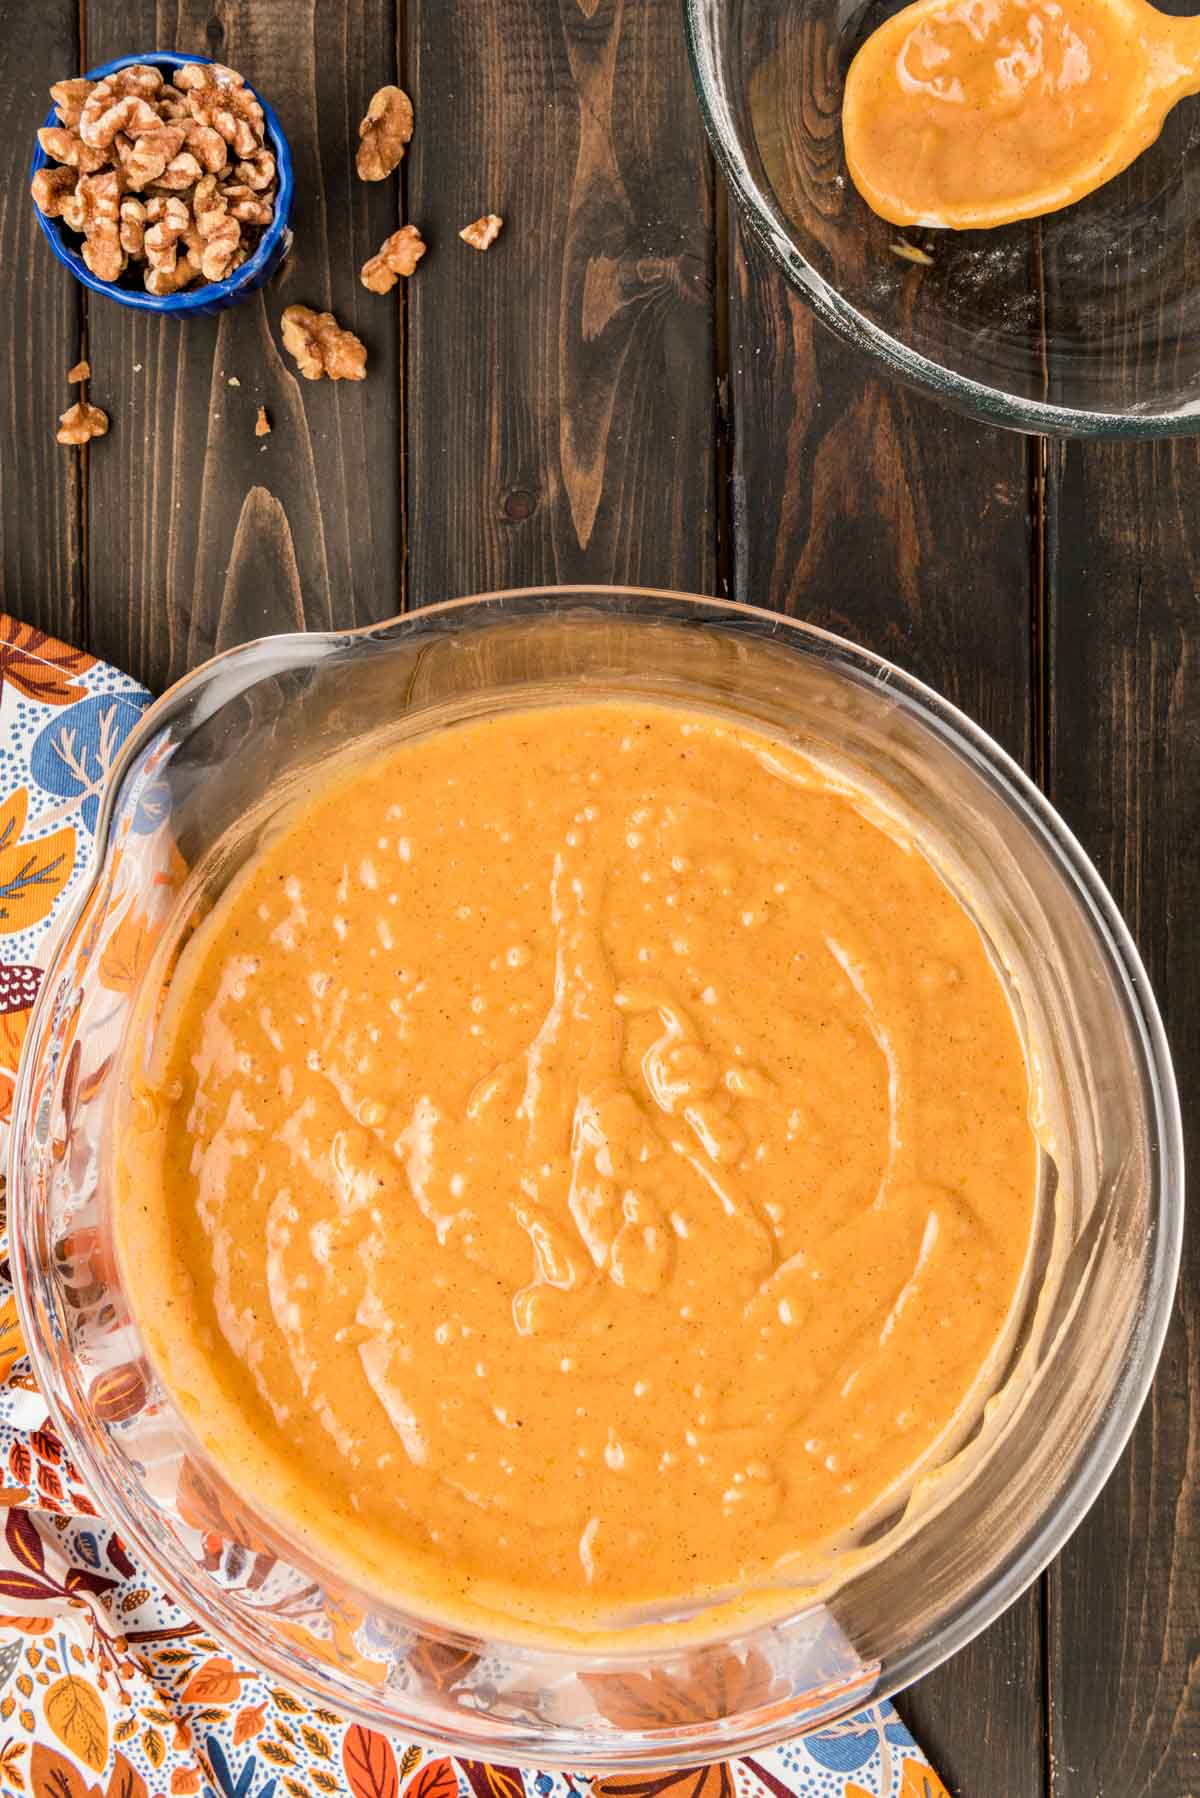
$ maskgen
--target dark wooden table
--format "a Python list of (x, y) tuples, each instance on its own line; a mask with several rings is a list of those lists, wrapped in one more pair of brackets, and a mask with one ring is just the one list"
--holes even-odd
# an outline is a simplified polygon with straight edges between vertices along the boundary
[[(1200, 1073), (1200, 695), (1200, 442), (1075, 447), (983, 430), (887, 384), (825, 332), (741, 236), (713, 173), (686, 68), (676, 0), (0, 0), (0, 253), (2, 260), (0, 606), (126, 667), (157, 691), (214, 650), (270, 630), (357, 625), (448, 596), (549, 581), (631, 582), (725, 594), (811, 619), (882, 652), (951, 695), (1033, 772), (1084, 842), (1132, 925), (1163, 1003), (1186, 1098)], [(955, 1792), (982, 1798), (1195, 1798), (1200, 1792), (1200, 1247), (1193, 1232), (1173, 1327), (1150, 1404), (1106, 1492), (1062, 1556), (1002, 1621), (901, 1702)], [(159, 324), (84, 294), (49, 257), (26, 194), (30, 142), (50, 81), (129, 50), (204, 50), (237, 65), (276, 102), (297, 158), (296, 251), (269, 291), (218, 320)], [(278, 344), (279, 312), (291, 300), (331, 308), (370, 346), (369, 378), (361, 386), (302, 383)], [(398, 78), (416, 99), (418, 126), (400, 181), (365, 187), (352, 173), (354, 129), (374, 88)], [(416, 278), (385, 300), (364, 291), (356, 271), (404, 210), (431, 244)], [(83, 454), (54, 443), (68, 367), (85, 351), (112, 431)], [(457, 242), (458, 227), (489, 208), (508, 220), (500, 244), (484, 257)], [(264, 441), (252, 432), (260, 402), (275, 426)]]

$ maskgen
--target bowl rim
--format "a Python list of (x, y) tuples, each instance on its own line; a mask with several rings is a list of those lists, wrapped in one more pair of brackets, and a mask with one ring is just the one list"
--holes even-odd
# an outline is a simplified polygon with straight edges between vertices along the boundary
[[(268, 272), (273, 259), (286, 240), (294, 194), (294, 175), (290, 148), (276, 113), (258, 89), (246, 83), (263, 109), (266, 132), (276, 163), (278, 188), (274, 216), (251, 256), (231, 275), (218, 282), (201, 283), (174, 294), (160, 296), (99, 279), (88, 267), (80, 253), (65, 240), (60, 220), (47, 217), (33, 200), (35, 218), (57, 259), (89, 290), (136, 310), (180, 315), (201, 314), (253, 291), (254, 278)], [(166, 51), (122, 55), (85, 72), (83, 79), (98, 81), (136, 63), (173, 71), (192, 63), (213, 65), (217, 60), (209, 55)], [(60, 166), (46, 154), (36, 139), (30, 178), (43, 168)], [(60, 123), (54, 106), (42, 122), (42, 129)]]
[(1020, 397), (957, 373), (923, 355), (879, 327), (849, 303), (796, 249), (776, 206), (760, 186), (742, 150), (727, 107), (704, 13), (715, 4), (727, 5), (729, 0), (681, 0), (688, 56), (702, 118), (716, 162), (734, 194), (747, 227), (788, 281), (830, 329), (903, 383), (979, 420), (1027, 433), (1066, 438), (1135, 440), (1183, 437), (1200, 431), (1200, 393), (1186, 411), (1164, 414), (1083, 410)]
[[(602, 611), (628, 602), (675, 603), (719, 621), (737, 617), (764, 628), (767, 640), (788, 642), (837, 665), (842, 671), (897, 693), (1004, 789), (1049, 857), (1056, 859), (1113, 965), (1140, 1049), (1148, 1091), (1155, 1194), (1153, 1248), (1143, 1284), (1145, 1299), (1101, 1423), (1054, 1494), (1049, 1508), (1033, 1518), (988, 1582), (972, 1588), (923, 1636), (891, 1659), (875, 1683), (813, 1729), (890, 1696), (933, 1670), (1002, 1614), (1062, 1549), (1100, 1493), (1132, 1433), (1156, 1372), (1174, 1303), (1184, 1227), (1184, 1147), (1179, 1095), (1162, 1018), (1137, 948), (1112, 896), (1073, 832), (1008, 752), (948, 699), (883, 657), (802, 619), (740, 602), (669, 589), (595, 584), (502, 589), (430, 604), (380, 622), (339, 631), (276, 633), (228, 648), (187, 672), (145, 710), (114, 760), (97, 819), (91, 857), (75, 899), (57, 926), (25, 1041), (37, 1042), (51, 1010), (59, 958), (103, 873), (118, 794), (129, 769), (151, 739), (221, 669), (245, 660), (250, 684), (285, 655), (289, 668), (373, 640), (395, 641), (465, 610), (494, 612), (497, 623), (537, 601), (548, 620), (593, 606)], [(36, 1323), (34, 1288), (38, 1273), (24, 1221), (24, 1179), (17, 1148), (30, 1107), (34, 1060), (21, 1054), (5, 1163), (10, 1194), (10, 1250), (18, 1314), (37, 1382), (54, 1423), (90, 1487), (164, 1587), (192, 1608), (191, 1580), (170, 1563), (77, 1431)], [(588, 1750), (565, 1740), (561, 1757), (538, 1739), (537, 1764), (595, 1769), (689, 1765), (759, 1751), (796, 1732), (796, 1716), (753, 1724), (731, 1744), (714, 1724), (712, 1745), (689, 1753), (670, 1731), (647, 1733), (635, 1758), (618, 1747)], [(198, 1588), (206, 1628), (240, 1657), (294, 1682), (296, 1670), (269, 1642), (249, 1642), (240, 1624), (216, 1618)], [(381, 1713), (325, 1685), (317, 1670), (309, 1686), (357, 1722), (378, 1728)], [(442, 1752), (477, 1755), (487, 1747), (478, 1737), (451, 1738), (440, 1729), (435, 1740)], [(538, 1649), (545, 1662), (576, 1663), (570, 1650)], [(506, 1739), (493, 1746), (520, 1761), (525, 1748)], [(387, 1724), (428, 1742), (431, 1737), (407, 1721)], [(607, 1665), (628, 1664), (638, 1653), (604, 1655)]]

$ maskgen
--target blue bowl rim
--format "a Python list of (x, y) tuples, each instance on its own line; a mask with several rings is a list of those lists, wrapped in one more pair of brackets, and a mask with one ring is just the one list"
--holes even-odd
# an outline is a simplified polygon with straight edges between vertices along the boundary
[[(232, 276), (220, 281), (200, 284), (172, 295), (159, 296), (99, 279), (64, 239), (59, 221), (47, 218), (33, 201), (36, 219), (56, 258), (88, 289), (135, 309), (160, 313), (203, 313), (250, 290), (255, 280), (269, 266), (287, 232), (294, 191), (294, 177), (290, 149), (277, 115), (261, 93), (247, 83), (263, 108), (266, 133), (276, 159), (278, 187), (274, 217), (255, 250)], [(87, 71), (84, 79), (99, 80), (134, 64), (143, 63), (173, 72), (189, 63), (212, 64), (217, 60), (207, 55), (162, 51), (121, 56)], [(40, 168), (57, 166), (37, 143), (31, 167), (31, 178)], [(53, 106), (42, 124), (52, 127), (60, 122)]]

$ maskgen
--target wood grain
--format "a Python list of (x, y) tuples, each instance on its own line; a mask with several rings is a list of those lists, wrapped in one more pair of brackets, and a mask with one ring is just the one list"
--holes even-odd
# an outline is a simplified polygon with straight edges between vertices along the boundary
[[(884, 654), (955, 700), (1024, 762), (1031, 756), (1030, 479), (1026, 446), (1016, 437), (983, 430), (897, 387), (879, 384), (864, 361), (831, 336), (742, 238), (736, 235), (731, 296), (729, 386), (734, 435), (732, 511), (735, 597), (803, 617)], [(900, 1701), (952, 1792), (993, 1798), (1036, 1798), (1045, 1790), (1040, 1591), (1035, 1587), (995, 1626)]]
[[(1200, 886), (1200, 639), (1197, 628), (1200, 558), (1194, 523), (1200, 495), (1200, 449), (1194, 441), (1153, 445), (1056, 446), (1048, 463), (1049, 793), (1092, 856), (1135, 934), (1165, 1015), (1184, 1107), (1190, 1164), (1200, 1148), (1200, 979), (1195, 948)], [(1200, 1684), (1197, 1679), (1200, 1595), (1196, 1572), (1200, 1524), (1200, 1237), (1189, 1233), (1175, 1314), (1152, 1396), (1121, 1464), (1085, 1523), (1050, 1571), (1051, 1737), (1054, 1798), (1191, 1798), (1200, 1791)]]
[[(715, 572), (714, 441), (710, 174), (674, 6), (639, 0), (491, 0), (487, 6), (410, 6), (406, 65), (418, 115), (408, 166), (409, 211), (432, 247), (409, 291), (408, 456), (414, 475), (410, 508), (410, 585), (414, 603), (494, 587), (552, 581), (623, 581), (711, 590)], [(458, 228), (488, 209), (505, 216), (504, 233), (483, 255), (458, 242)]]
[[(79, 451), (56, 444), (57, 420), (78, 395), (64, 377), (80, 353), (82, 322), (81, 291), (55, 260), (38, 227), (28, 186), (35, 131), (49, 109), (48, 86), (78, 66), (76, 0), (50, 0), (38, 6), (0, 3), (0, 37), (5, 47), (0, 66), (0, 115), (7, 121), (0, 152), (0, 263), (6, 275), (0, 290), (0, 416), (3, 420), (3, 481), (0, 485), (0, 607), (71, 641), (80, 642), (86, 630), (81, 555), (84, 482), (89, 463), (107, 452), (107, 442)], [(98, 383), (95, 396), (99, 404), (108, 402)]]
[[(89, 62), (144, 48), (194, 49), (228, 61), (263, 91), (280, 116), (296, 162), (293, 254), (267, 289), (216, 319), (150, 321), (103, 299), (91, 302), (91, 360), (115, 402), (109, 454), (92, 458), (90, 569), (95, 649), (158, 688), (216, 649), (269, 631), (349, 626), (388, 617), (400, 609), (403, 532), (400, 395), (402, 313), (395, 296), (377, 297), (360, 287), (357, 270), (399, 218), (399, 182), (363, 184), (353, 172), (356, 126), (375, 87), (396, 77), (394, 0), (365, 0), (332, 10), (313, 0), (179, 0), (89, 0), (86, 17)], [(303, 381), (278, 341), (279, 315), (293, 301), (332, 309), (369, 347), (368, 378), (360, 384)], [(260, 440), (253, 430), (257, 405), (266, 405), (274, 431)]]

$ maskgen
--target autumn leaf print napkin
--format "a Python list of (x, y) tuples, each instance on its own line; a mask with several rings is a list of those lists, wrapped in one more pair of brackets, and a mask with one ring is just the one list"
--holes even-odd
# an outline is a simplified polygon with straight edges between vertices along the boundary
[[(154, 1584), (95, 1510), (50, 1422), (25, 1357), (5, 1256), (0, 1263), (0, 1786), (0, 1798), (422, 1798), (949, 1798), (944, 1787), (888, 1702), (757, 1756), (686, 1774), (598, 1778), (485, 1766), (393, 1740), (310, 1705), (235, 1662)], [(6, 1138), (18, 1058), (53, 933), (90, 859), (101, 794), (118, 749), (150, 701), (127, 675), (0, 613), (0, 1136)]]

